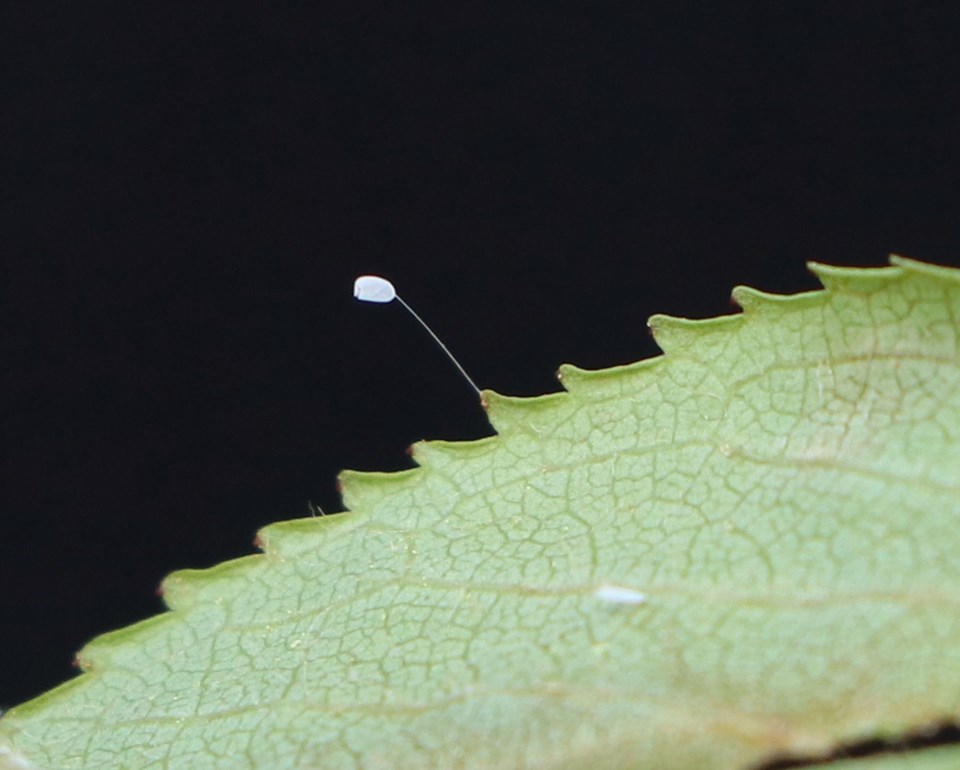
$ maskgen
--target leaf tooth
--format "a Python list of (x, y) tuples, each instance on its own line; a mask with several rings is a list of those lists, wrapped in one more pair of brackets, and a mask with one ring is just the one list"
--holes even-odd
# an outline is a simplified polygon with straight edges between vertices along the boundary
[(569, 364), (561, 365), (557, 373), (557, 378), (567, 392), (577, 395), (586, 395), (602, 397), (606, 395), (606, 389), (601, 387), (608, 383), (616, 383), (618, 391), (624, 375), (640, 374), (646, 370), (650, 370), (660, 365), (663, 357), (658, 355), (629, 364), (594, 370), (585, 369)]
[(410, 448), (410, 455), (420, 467), (437, 467), (486, 455), (496, 448), (496, 436), (489, 436), (480, 439), (469, 441), (456, 441), (436, 440), (415, 442)]
[[(125, 647), (140, 644), (145, 635), (156, 632), (175, 618), (170, 612), (150, 617), (126, 627), (98, 635), (84, 646), (74, 657), (74, 665), (82, 672), (103, 670), (111, 666), (117, 654)], [(65, 686), (69, 686), (84, 679), (68, 681)]]
[(907, 257), (891, 254), (888, 259), (892, 265), (909, 275), (914, 275), (941, 280), (948, 280), (954, 283), (960, 283), (960, 269), (921, 262)]
[(500, 434), (512, 432), (527, 432), (539, 435), (545, 430), (544, 426), (556, 424), (559, 412), (570, 408), (569, 395), (563, 391), (534, 397), (521, 397), (505, 396), (492, 391), (484, 391), (483, 404), (489, 420), (496, 431)]
[(811, 261), (807, 263), (807, 268), (816, 275), (827, 291), (836, 293), (859, 294), (870, 294), (886, 287), (892, 280), (901, 278), (905, 275), (903, 269), (897, 266), (889, 267), (840, 267)]
[(647, 326), (651, 335), (657, 344), (664, 353), (672, 352), (677, 349), (688, 348), (696, 334), (693, 320), (666, 314), (654, 314), (648, 318)]
[(648, 327), (656, 343), (665, 353), (669, 354), (688, 349), (696, 344), (706, 336), (731, 326), (741, 323), (742, 319), (741, 315), (729, 315), (703, 319), (691, 319), (661, 314), (655, 314), (648, 319)]
[(370, 508), (385, 496), (397, 492), (401, 489), (410, 485), (420, 473), (420, 469), (415, 469), (393, 472), (381, 472), (345, 470), (338, 475), (338, 485), (345, 507), (351, 511)]
[(222, 589), (223, 583), (239, 575), (242, 579), (242, 574), (254, 561), (263, 557), (257, 555), (250, 555), (226, 561), (205, 569), (184, 569), (175, 571), (166, 576), (159, 587), (158, 592), (170, 610), (186, 610), (208, 599), (211, 591), (215, 597)]
[(314, 549), (311, 538), (321, 529), (324, 536), (342, 535), (359, 525), (363, 518), (352, 512), (337, 512), (322, 515), (272, 523), (259, 530), (253, 543), (267, 555), (286, 558), (298, 556)]
[[(768, 312), (782, 312), (784, 305), (788, 305), (798, 297), (806, 297), (806, 294), (783, 295), (767, 292), (746, 285), (738, 285), (731, 291), (731, 301), (742, 309), (745, 315)], [(822, 295), (822, 290), (816, 290), (809, 295)]]
[(113, 646), (111, 637), (118, 632), (114, 631), (99, 635), (82, 647), (73, 657), (72, 665), (82, 673), (86, 673), (103, 669), (109, 666), (112, 659)]

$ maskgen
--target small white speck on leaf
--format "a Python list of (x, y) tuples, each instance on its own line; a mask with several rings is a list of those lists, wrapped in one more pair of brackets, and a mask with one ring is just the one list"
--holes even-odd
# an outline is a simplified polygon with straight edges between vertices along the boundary
[(645, 594), (637, 590), (614, 584), (604, 583), (597, 587), (593, 593), (594, 596), (602, 601), (617, 604), (638, 605), (643, 604), (648, 600)]

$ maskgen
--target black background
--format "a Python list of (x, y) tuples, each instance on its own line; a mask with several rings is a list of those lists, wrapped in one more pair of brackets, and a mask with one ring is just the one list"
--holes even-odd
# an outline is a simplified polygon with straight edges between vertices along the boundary
[(432, 325), (482, 386), (517, 396), (557, 390), (553, 370), (564, 361), (595, 369), (656, 354), (643, 324), (654, 311), (698, 317), (730, 312), (729, 290), (737, 282), (788, 293), (816, 287), (805, 260), (874, 266), (891, 251), (946, 264), (960, 265), (960, 171), (956, 107), (958, 34), (945, 4), (827, 3), (372, 3), (3, 3), (0, 7), (3, 306), (4, 487), (0, 606), (0, 704), (11, 706), (69, 677), (72, 653), (91, 637), (162, 610), (153, 588), (174, 568), (208, 566), (249, 552), (254, 531), (270, 521), (307, 515), (307, 501), (339, 511), (334, 475), (341, 467), (392, 470), (411, 466), (403, 448), (421, 438), (471, 439), (491, 432), (468, 387), (401, 307), (356, 304), (350, 290), (357, 273), (382, 272)]

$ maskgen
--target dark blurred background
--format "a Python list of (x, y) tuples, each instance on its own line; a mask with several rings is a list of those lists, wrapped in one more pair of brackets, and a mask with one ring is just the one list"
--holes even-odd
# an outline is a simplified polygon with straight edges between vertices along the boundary
[(308, 501), (339, 511), (334, 475), (343, 467), (392, 470), (411, 466), (403, 448), (421, 438), (469, 439), (491, 432), (468, 387), (401, 307), (360, 305), (350, 293), (356, 274), (381, 271), (432, 325), (482, 387), (525, 396), (558, 389), (553, 371), (564, 361), (595, 369), (656, 354), (644, 322), (654, 311), (698, 317), (730, 312), (729, 289), (740, 282), (783, 293), (815, 288), (804, 261), (882, 265), (889, 251), (960, 266), (960, 151), (957, 140), (958, 31), (948, 4), (788, 3), (487, 2), (47, 3), (11, 1), (0, 4), (0, 253), (3, 259), (3, 552), (0, 568), (0, 705), (11, 706), (71, 676), (71, 655), (91, 637), (162, 610), (152, 591), (166, 573), (251, 553), (254, 531), (270, 521), (308, 515)]

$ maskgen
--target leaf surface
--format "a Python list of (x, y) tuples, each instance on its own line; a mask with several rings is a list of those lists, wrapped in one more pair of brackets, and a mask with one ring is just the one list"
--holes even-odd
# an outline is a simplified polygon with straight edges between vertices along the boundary
[[(826, 289), (784, 298), (738, 287), (741, 314), (699, 322), (656, 315), (649, 323), (665, 356), (595, 373), (563, 366), (565, 392), (526, 400), (484, 394), (496, 436), (468, 443), (425, 442), (413, 447), (418, 470), (388, 474), (344, 472), (342, 479), (347, 514), (272, 524), (259, 534), (264, 552), (205, 570), (175, 572), (163, 583), (169, 613), (95, 639), (78, 656), (84, 674), (0, 718), (0, 767), (44, 770), (461, 767), (748, 768), (780, 755), (815, 757), (841, 743), (904, 734), (960, 715), (960, 272), (894, 257), (891, 268), (853, 269), (812, 265)], [(946, 767), (930, 749), (916, 768)]]
[(823, 770), (956, 770), (960, 765), (960, 747), (954, 745), (927, 749), (919, 751), (897, 752), (840, 761), (823, 768)]

